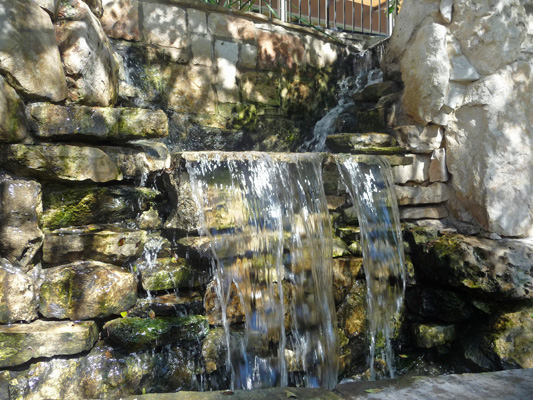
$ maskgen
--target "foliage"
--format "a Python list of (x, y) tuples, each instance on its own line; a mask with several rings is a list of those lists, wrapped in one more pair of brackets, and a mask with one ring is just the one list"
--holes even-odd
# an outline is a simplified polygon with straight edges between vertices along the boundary
[(251, 11), (254, 5), (254, 0), (201, 0), (204, 2), (209, 4), (221, 6), (227, 8), (236, 8), (242, 11)]

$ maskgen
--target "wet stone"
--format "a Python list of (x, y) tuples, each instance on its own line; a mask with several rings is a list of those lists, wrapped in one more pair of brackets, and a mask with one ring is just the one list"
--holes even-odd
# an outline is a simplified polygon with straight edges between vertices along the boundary
[[(220, 300), (217, 294), (217, 281), (213, 281), (207, 286), (204, 297), (204, 303), (209, 325), (213, 326), (217, 325), (219, 326), (223, 325), (222, 314), (221, 309)], [(226, 320), (231, 324), (242, 323), (245, 319), (244, 311), (241, 302), (236, 285), (232, 282), (229, 294), (229, 300), (226, 305)]]
[(107, 334), (107, 341), (130, 351), (146, 350), (184, 341), (197, 341), (206, 336), (209, 330), (209, 326), (206, 317), (197, 315), (182, 317), (167, 317), (145, 318), (130, 317), (117, 319), (110, 321), (105, 324), (104, 329)]
[(333, 291), (336, 304), (340, 304), (345, 298), (348, 292), (352, 287), (361, 270), (363, 263), (361, 258), (344, 257), (346, 258), (333, 258)]
[(120, 314), (135, 305), (137, 298), (137, 281), (134, 275), (112, 265), (94, 261), (84, 261), (43, 270), (43, 282), (40, 289), (39, 311), (44, 317), (51, 318), (78, 320), (97, 318)]
[(27, 122), (24, 110), (24, 104), (13, 88), (0, 75), (0, 143), (13, 143), (22, 141), (27, 136)]
[(46, 233), (43, 248), (43, 261), (47, 264), (54, 265), (82, 260), (93, 260), (111, 263), (122, 266), (127, 261), (141, 256), (147, 237), (146, 231), (121, 229), (103, 226), (90, 225), (86, 227), (72, 228), (63, 228)]
[(413, 333), (415, 337), (416, 346), (424, 348), (431, 348), (451, 343), (455, 338), (455, 325), (435, 325), (415, 324), (413, 327)]
[(90, 350), (98, 338), (98, 328), (94, 321), (75, 322), (61, 321), (44, 321), (38, 320), (29, 324), (17, 324), (5, 326), (0, 326), (0, 341), (2, 345), (0, 352), (0, 367), (10, 367), (22, 364), (33, 358), (48, 357), (60, 355), (70, 355)]
[(171, 289), (188, 288), (199, 286), (202, 280), (198, 273), (194, 269), (187, 260), (183, 258), (174, 257), (172, 258), (159, 258), (153, 263), (140, 263), (137, 267), (140, 272), (142, 287), (148, 291), (154, 291)]

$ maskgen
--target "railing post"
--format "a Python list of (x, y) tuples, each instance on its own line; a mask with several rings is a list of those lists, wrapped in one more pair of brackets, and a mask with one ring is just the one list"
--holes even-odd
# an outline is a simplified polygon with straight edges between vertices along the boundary
[(328, 28), (330, 27), (329, 20), (329, 15), (330, 13), (329, 8), (330, 4), (330, 0), (326, 0), (326, 8), (325, 12), (326, 24), (326, 28), (330, 29)]

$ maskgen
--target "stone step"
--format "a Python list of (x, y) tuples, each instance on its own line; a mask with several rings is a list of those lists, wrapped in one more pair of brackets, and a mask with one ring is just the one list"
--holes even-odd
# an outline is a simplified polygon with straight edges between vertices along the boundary
[(90, 350), (98, 338), (98, 328), (94, 321), (75, 322), (67, 321), (46, 321), (38, 320), (29, 324), (16, 324), (4, 326), (0, 326), (0, 342), (2, 346), (0, 353), (0, 367), (10, 367), (22, 364), (34, 358), (47, 357), (75, 354)]
[(386, 133), (380, 133), (373, 132), (369, 133), (344, 133), (328, 135), (326, 139), (326, 145), (331, 151), (343, 153), (350, 153), (357, 150), (372, 147), (390, 147), (397, 146), (397, 141), (390, 135)]

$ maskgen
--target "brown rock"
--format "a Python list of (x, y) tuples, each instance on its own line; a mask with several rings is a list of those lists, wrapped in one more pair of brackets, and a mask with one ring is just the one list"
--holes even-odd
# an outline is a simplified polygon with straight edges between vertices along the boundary
[(100, 21), (105, 32), (108, 36), (115, 39), (119, 39), (139, 41), (140, 39), (138, 5), (138, 0), (129, 0), (121, 1), (120, 3), (115, 0), (102, 0), (103, 14)]
[(24, 104), (13, 88), (0, 76), (0, 143), (13, 143), (22, 141), (27, 136), (27, 124), (26, 117), (24, 113)]
[(282, 35), (266, 32), (260, 32), (258, 35), (258, 62), (259, 68), (269, 70), (284, 67), (293, 70), (297, 69), (303, 60), (304, 52), (303, 44), (300, 38), (287, 35)]
[(53, 318), (79, 320), (105, 317), (123, 312), (135, 305), (137, 298), (137, 280), (133, 274), (125, 271), (118, 267), (112, 265), (94, 261), (82, 261), (77, 263), (69, 264), (43, 270), (43, 281), (40, 291), (39, 311), (45, 318)]
[(18, 268), (14, 267), (4, 259), (0, 258), (0, 324), (6, 324), (21, 321), (31, 321), (37, 318), (37, 299), (35, 289), (34, 280), (28, 275), (24, 273)]

